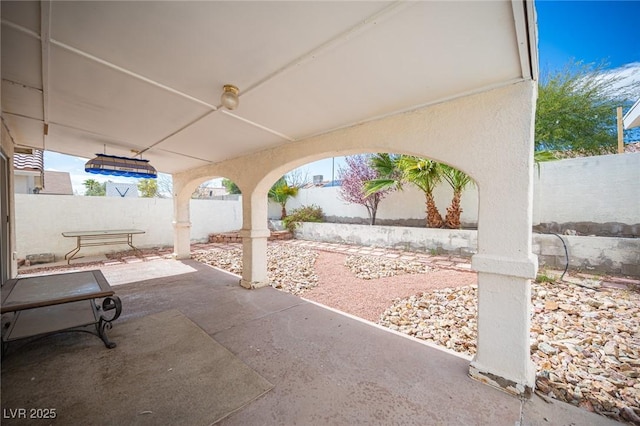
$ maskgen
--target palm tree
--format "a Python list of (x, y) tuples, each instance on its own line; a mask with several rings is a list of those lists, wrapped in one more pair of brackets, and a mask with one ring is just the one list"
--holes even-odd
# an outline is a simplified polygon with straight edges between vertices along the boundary
[(271, 188), (268, 193), (269, 200), (273, 201), (281, 205), (281, 221), (287, 216), (286, 207), (287, 202), (290, 197), (295, 197), (298, 193), (298, 187), (294, 186), (289, 186), (284, 176), (282, 176)]
[(378, 178), (367, 181), (364, 186), (365, 192), (365, 196), (369, 196), (376, 192), (391, 189), (402, 190), (403, 179), (401, 170), (398, 163), (401, 156), (393, 155), (395, 154), (379, 153), (372, 156), (370, 160), (371, 167), (377, 172), (380, 177)]
[(106, 196), (106, 183), (101, 183), (93, 179), (86, 179), (83, 183), (86, 189), (85, 192), (85, 196)]
[(442, 169), (440, 164), (434, 161), (423, 158), (411, 156), (402, 156), (399, 162), (400, 167), (406, 180), (416, 186), (424, 192), (426, 201), (427, 227), (434, 228), (441, 228), (444, 222), (440, 213), (437, 208), (433, 195), (433, 191), (442, 178)]
[(433, 191), (442, 178), (442, 174), (441, 165), (434, 161), (424, 158), (406, 155), (397, 156), (388, 154), (376, 154), (372, 159), (372, 167), (378, 171), (382, 177), (368, 182), (365, 186), (367, 195), (380, 190), (392, 187), (402, 189), (403, 182), (408, 182), (418, 187), (425, 194), (426, 202), (426, 227), (441, 228), (444, 223), (441, 215), (438, 210), (433, 197)]
[(453, 197), (450, 206), (448, 207), (444, 222), (446, 227), (452, 229), (458, 229), (461, 227), (460, 220), (462, 209), (460, 206), (461, 195), (467, 185), (474, 182), (473, 181), (470, 176), (459, 170), (447, 165), (441, 164), (442, 176), (449, 184), (453, 190)]

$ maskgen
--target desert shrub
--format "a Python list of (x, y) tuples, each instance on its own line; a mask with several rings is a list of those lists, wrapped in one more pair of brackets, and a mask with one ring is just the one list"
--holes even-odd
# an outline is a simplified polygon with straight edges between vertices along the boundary
[(284, 225), (289, 231), (293, 232), (300, 222), (324, 222), (324, 214), (321, 207), (317, 205), (313, 204), (308, 206), (303, 206), (299, 208), (293, 210), (283, 219)]

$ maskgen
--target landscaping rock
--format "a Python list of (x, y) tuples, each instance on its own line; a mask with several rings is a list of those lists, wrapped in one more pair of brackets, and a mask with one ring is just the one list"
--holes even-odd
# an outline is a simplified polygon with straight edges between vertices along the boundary
[[(603, 288), (595, 289), (584, 286), (561, 283), (532, 283), (532, 302), (534, 310), (531, 328), (531, 356), (537, 367), (537, 392), (622, 421), (640, 424), (640, 333), (640, 293), (623, 289)], [(456, 289), (437, 290), (403, 299), (397, 299), (380, 317), (379, 324), (469, 355), (475, 354), (477, 293), (475, 285)]]
[[(307, 290), (317, 285), (318, 279), (313, 267), (317, 256), (316, 252), (296, 247), (286, 245), (274, 244), (267, 247), (267, 272), (270, 283), (272, 287), (297, 295), (301, 295)], [(231, 272), (240, 275), (242, 274), (242, 249), (224, 249), (216, 248), (207, 250), (197, 250), (192, 253), (192, 258), (196, 260)]]
[(374, 279), (388, 277), (407, 273), (411, 274), (424, 273), (430, 269), (424, 263), (413, 260), (400, 259), (398, 254), (394, 257), (351, 255), (345, 259), (345, 264), (356, 277), (363, 279)]

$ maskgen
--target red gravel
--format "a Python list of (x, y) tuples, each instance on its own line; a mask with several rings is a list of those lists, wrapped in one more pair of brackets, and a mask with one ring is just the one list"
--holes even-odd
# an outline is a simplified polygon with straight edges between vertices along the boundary
[(392, 305), (393, 299), (402, 298), (436, 289), (467, 286), (477, 283), (477, 276), (475, 272), (466, 272), (442, 269), (438, 270), (431, 270), (424, 274), (405, 274), (372, 280), (359, 279), (343, 264), (347, 255), (320, 251), (314, 267), (319, 278), (318, 286), (306, 291), (302, 297), (339, 310), (371, 321), (376, 322), (385, 309)]

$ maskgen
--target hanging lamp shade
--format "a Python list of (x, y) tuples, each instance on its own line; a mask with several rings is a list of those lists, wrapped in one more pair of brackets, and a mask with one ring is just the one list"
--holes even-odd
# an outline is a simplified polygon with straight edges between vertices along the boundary
[(157, 178), (157, 172), (155, 168), (149, 164), (148, 160), (100, 154), (96, 154), (96, 157), (88, 161), (85, 165), (85, 171), (89, 173), (98, 174), (120, 176), (143, 178)]

